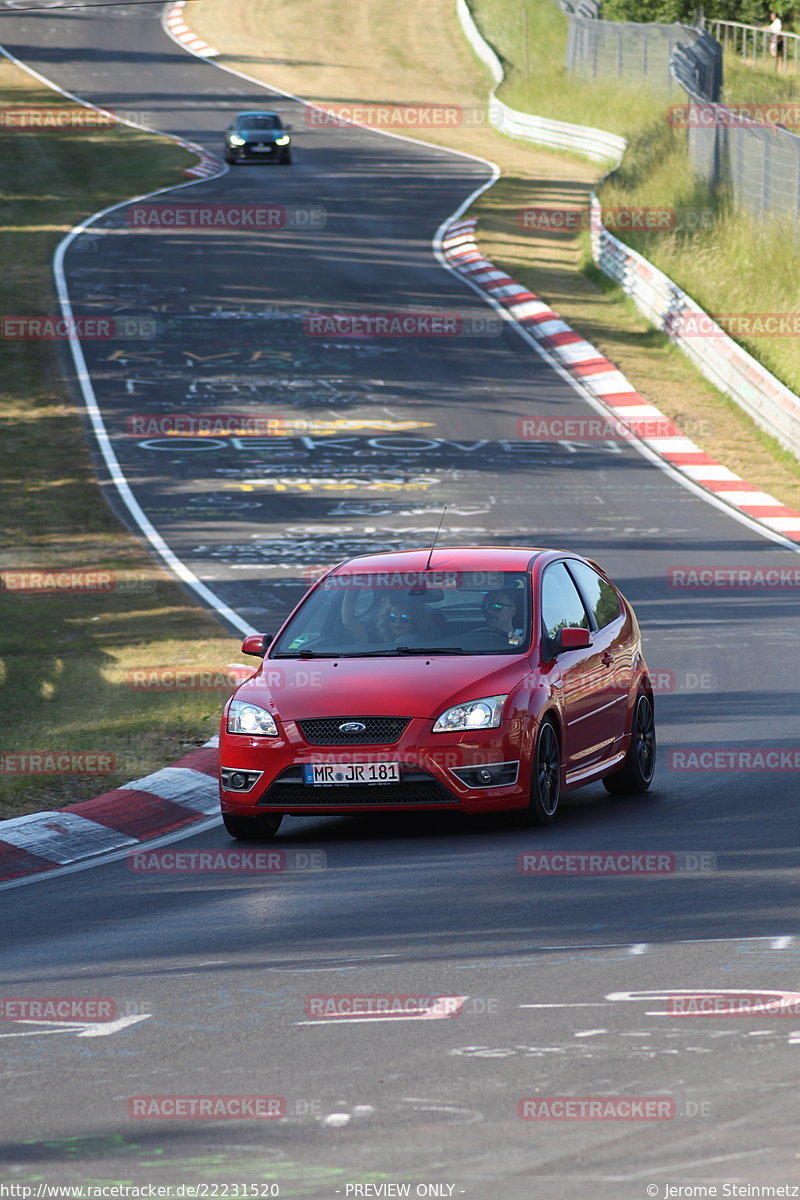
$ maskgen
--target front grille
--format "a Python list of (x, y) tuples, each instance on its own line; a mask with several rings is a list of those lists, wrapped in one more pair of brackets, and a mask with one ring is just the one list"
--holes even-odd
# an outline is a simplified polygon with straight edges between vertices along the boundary
[[(350, 717), (322, 718), (299, 720), (297, 724), (304, 739), (311, 745), (346, 745), (391, 744), (397, 742), (407, 726), (411, 718), (370, 716), (372, 717)], [(359, 722), (367, 726), (363, 732), (345, 733), (340, 731), (339, 726), (351, 721)]]
[(432, 778), (433, 777), (415, 779), (397, 784), (377, 785), (361, 784), (323, 787), (299, 785), (295, 783), (275, 781), (258, 802), (259, 806), (275, 806), (293, 810), (304, 807), (339, 806), (359, 806), (372, 807), (409, 806), (435, 804), (458, 804), (458, 800)]

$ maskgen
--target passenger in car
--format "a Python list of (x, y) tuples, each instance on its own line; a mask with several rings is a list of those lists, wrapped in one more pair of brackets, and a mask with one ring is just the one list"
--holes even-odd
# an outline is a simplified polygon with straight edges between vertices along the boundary
[(401, 591), (395, 591), (380, 595), (369, 612), (362, 616), (355, 617), (357, 592), (351, 589), (343, 597), (341, 616), (343, 626), (352, 639), (361, 644), (384, 644), (388, 647), (403, 643), (407, 638), (432, 637), (440, 637), (435, 615), (425, 606), (420, 597)]

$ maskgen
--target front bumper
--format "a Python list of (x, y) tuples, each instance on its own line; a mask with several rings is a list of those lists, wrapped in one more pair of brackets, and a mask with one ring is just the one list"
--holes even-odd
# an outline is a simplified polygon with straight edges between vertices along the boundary
[(261, 149), (256, 149), (256, 144), (247, 143), (243, 146), (227, 146), (227, 153), (243, 161), (269, 161), (286, 156), (290, 150), (290, 145), (278, 146), (273, 144)]
[[(368, 811), (455, 810), (472, 813), (524, 807), (529, 803), (530, 778), (519, 734), (519, 722), (505, 721), (495, 730), (431, 735), (429, 721), (411, 720), (397, 743), (361, 745), (309, 745), (291, 722), (285, 724), (285, 736), (277, 738), (254, 738), (222, 732), (220, 739), (220, 795), (223, 812), (250, 817), (270, 813), (293, 815)], [(378, 763), (398, 763), (400, 782), (313, 785), (305, 782), (303, 767), (315, 764)]]

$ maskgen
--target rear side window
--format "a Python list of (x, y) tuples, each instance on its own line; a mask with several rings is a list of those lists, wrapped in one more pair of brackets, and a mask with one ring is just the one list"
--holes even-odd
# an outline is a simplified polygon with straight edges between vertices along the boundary
[(575, 561), (570, 561), (569, 566), (570, 573), (575, 577), (586, 601), (598, 629), (608, 625), (620, 615), (621, 607), (618, 595), (613, 587), (588, 565)]
[(562, 628), (569, 627), (589, 628), (589, 620), (581, 598), (572, 579), (563, 561), (547, 567), (543, 574), (542, 587), (542, 617), (544, 630), (548, 638), (555, 639)]

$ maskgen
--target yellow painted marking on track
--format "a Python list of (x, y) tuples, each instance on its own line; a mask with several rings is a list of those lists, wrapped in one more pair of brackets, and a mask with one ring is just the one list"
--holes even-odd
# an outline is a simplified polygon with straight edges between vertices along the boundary
[(410, 491), (426, 490), (440, 481), (433, 479), (421, 479), (402, 482), (379, 480), (340, 479), (326, 478), (285, 478), (278, 477), (273, 479), (256, 479), (239, 483), (227, 483), (223, 487), (246, 491), (253, 491), (260, 488), (270, 488), (276, 492), (298, 491), (309, 492), (316, 490), (343, 491), (362, 490), (367, 492)]
[[(360, 420), (343, 418), (328, 420), (267, 418), (267, 428), (263, 430), (241, 429), (228, 429), (216, 431), (206, 430), (199, 430), (189, 435), (178, 430), (166, 430), (163, 436), (183, 438), (188, 436), (221, 438), (226, 437), (242, 437), (285, 436), (292, 433), (311, 433), (322, 436), (347, 431), (374, 430), (390, 432), (404, 431), (434, 426), (434, 422), (398, 421), (375, 419)], [(220, 420), (225, 414), (220, 414)], [(260, 420), (265, 418), (254, 418)]]

